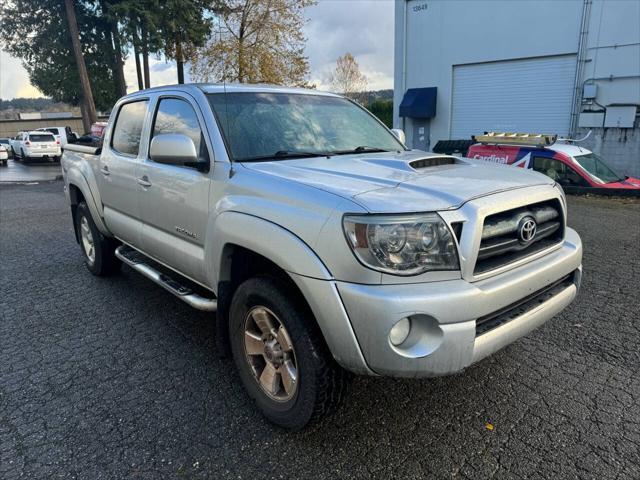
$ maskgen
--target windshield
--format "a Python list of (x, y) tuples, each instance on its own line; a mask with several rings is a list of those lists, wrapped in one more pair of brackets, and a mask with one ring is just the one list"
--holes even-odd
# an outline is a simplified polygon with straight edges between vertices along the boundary
[(247, 93), (209, 94), (209, 100), (218, 120), (233, 161), (245, 161), (290, 158), (296, 156), (304, 156), (402, 150), (402, 146), (386, 128), (364, 109), (343, 98), (309, 94), (261, 93), (245, 92)]
[(55, 138), (50, 134), (30, 134), (29, 136), (29, 140), (33, 142), (54, 142)]
[(588, 153), (590, 154), (580, 155), (574, 157), (579, 164), (584, 169), (590, 174), (603, 183), (610, 183), (626, 179), (626, 177), (617, 173), (604, 163), (602, 159), (593, 153)]

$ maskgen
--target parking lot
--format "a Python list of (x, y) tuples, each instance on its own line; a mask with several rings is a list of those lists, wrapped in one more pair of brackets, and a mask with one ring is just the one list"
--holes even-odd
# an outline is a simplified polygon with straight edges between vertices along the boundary
[(62, 174), (59, 162), (47, 162), (33, 163), (26, 165), (22, 162), (13, 159), (9, 159), (6, 166), (0, 166), (0, 183), (11, 182), (23, 182), (46, 181), (54, 180)]
[(569, 196), (569, 224), (581, 233), (585, 247), (583, 288), (575, 304), (542, 328), (457, 376), (416, 381), (357, 377), (342, 409), (323, 423), (291, 435), (273, 427), (252, 408), (229, 359), (217, 359), (214, 337), (214, 316), (193, 310), (149, 281), (125, 268), (119, 276), (101, 280), (88, 274), (75, 240), (60, 181), (28, 185), (0, 185), (0, 478), (146, 478), (475, 478), (640, 478), (640, 316), (638, 312), (640, 224), (640, 201)]

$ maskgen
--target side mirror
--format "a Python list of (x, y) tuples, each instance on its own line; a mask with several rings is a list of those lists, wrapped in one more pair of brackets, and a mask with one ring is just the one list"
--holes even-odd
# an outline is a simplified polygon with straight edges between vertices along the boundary
[(391, 129), (392, 134), (404, 145), (406, 144), (406, 137), (404, 131), (401, 129)]
[(189, 137), (183, 134), (160, 134), (153, 138), (150, 145), (149, 158), (158, 163), (177, 165), (195, 168), (199, 171), (208, 171), (209, 165), (208, 161), (199, 159), (193, 140)]

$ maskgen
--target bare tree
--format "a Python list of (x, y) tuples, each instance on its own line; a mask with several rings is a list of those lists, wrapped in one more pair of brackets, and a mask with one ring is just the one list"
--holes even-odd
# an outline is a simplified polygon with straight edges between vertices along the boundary
[(83, 126), (85, 131), (89, 131), (92, 123), (96, 122), (97, 118), (96, 110), (91, 88), (80, 41), (79, 33), (76, 15), (75, 11), (74, 0), (65, 0), (65, 7), (73, 51), (78, 71), (82, 92), (82, 98), (81, 109), (83, 113)]
[(336, 66), (329, 79), (331, 86), (334, 91), (354, 100), (362, 103), (366, 100), (367, 79), (365, 75), (361, 73), (358, 63), (351, 53), (348, 52), (337, 59)]
[(304, 9), (315, 4), (317, 0), (212, 0), (211, 9), (215, 16), (213, 23), (213, 34), (205, 46), (191, 53), (191, 76), (197, 81), (222, 81), (246, 83), (266, 83), (290, 85), (305, 85), (309, 69), (308, 59), (304, 54), (304, 44), (306, 40), (302, 32), (305, 21)]

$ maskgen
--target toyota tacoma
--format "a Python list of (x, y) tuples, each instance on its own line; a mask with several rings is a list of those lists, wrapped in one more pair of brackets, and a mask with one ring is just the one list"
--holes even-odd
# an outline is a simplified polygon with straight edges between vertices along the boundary
[(261, 411), (277, 425), (296, 430), (336, 408), (353, 374), (404, 377), (432, 377), (458, 372), (522, 337), (566, 308), (577, 295), (581, 278), (582, 245), (578, 234), (567, 226), (567, 205), (561, 186), (539, 173), (406, 149), (401, 130), (390, 130), (358, 104), (337, 95), (310, 90), (263, 86), (206, 84), (159, 87), (130, 94), (114, 105), (101, 148), (67, 144), (62, 159), (64, 183), (78, 241), (89, 272), (101, 276), (118, 271), (121, 263), (147, 277), (195, 309), (215, 312), (218, 350), (233, 356), (242, 383)]

